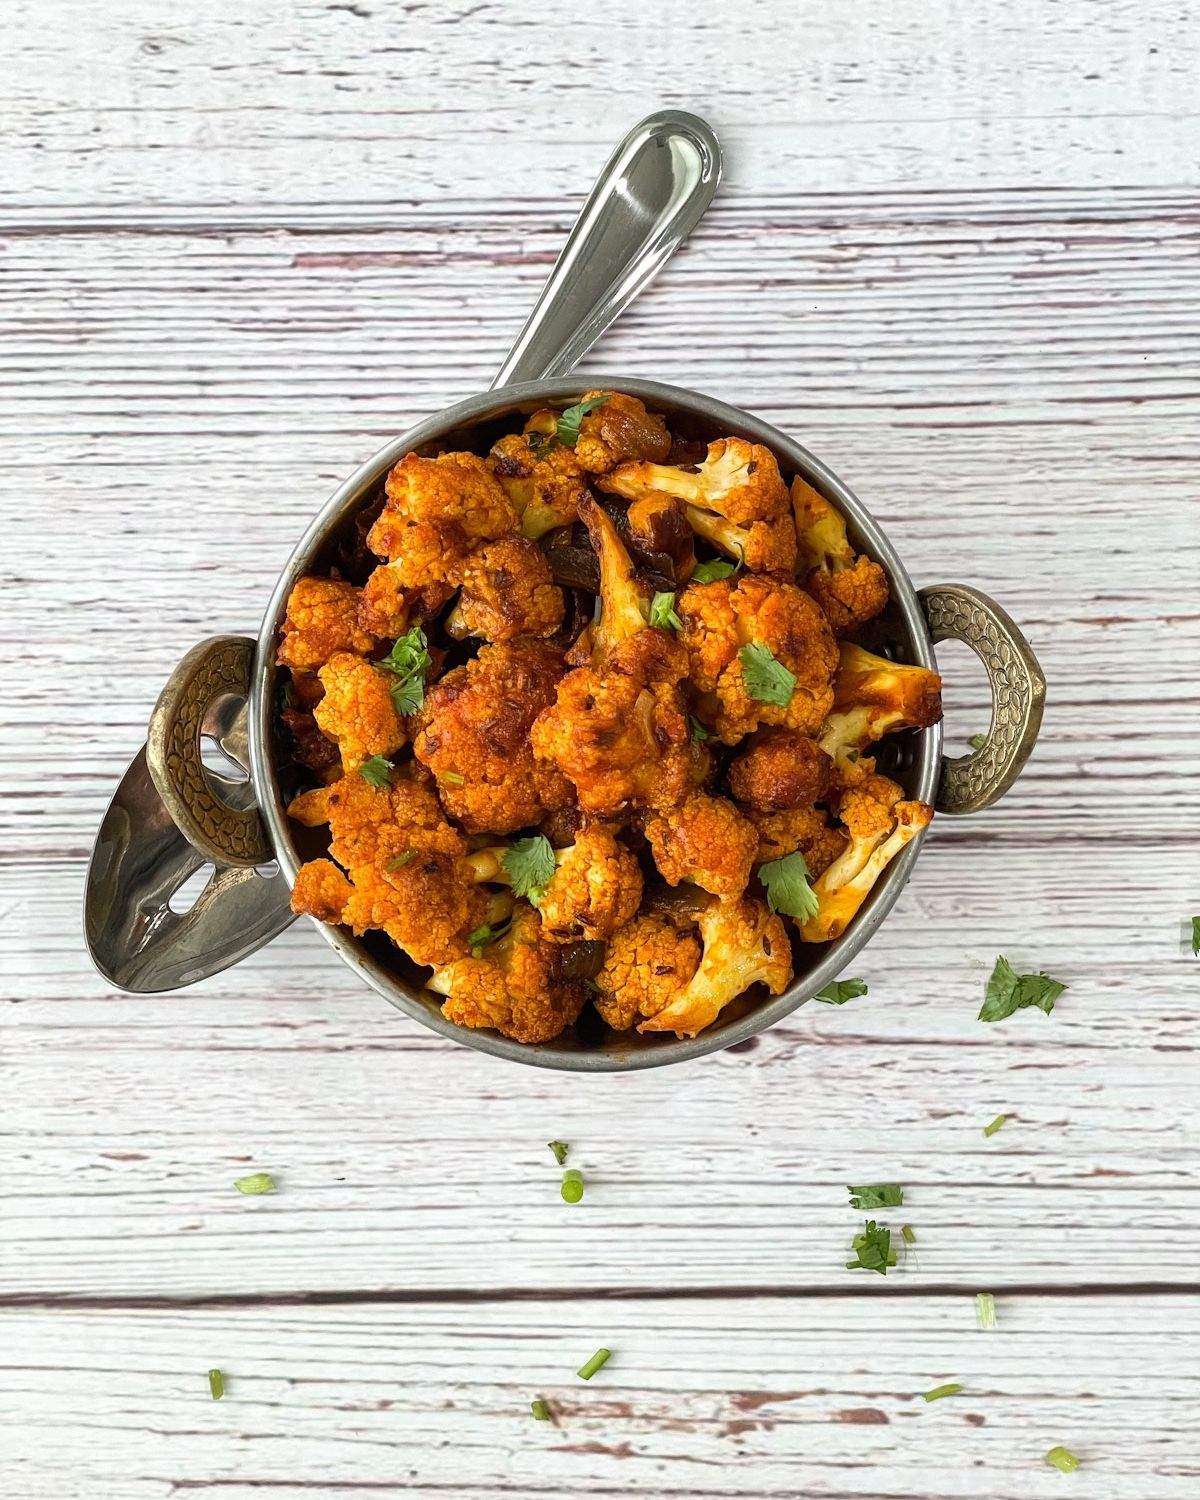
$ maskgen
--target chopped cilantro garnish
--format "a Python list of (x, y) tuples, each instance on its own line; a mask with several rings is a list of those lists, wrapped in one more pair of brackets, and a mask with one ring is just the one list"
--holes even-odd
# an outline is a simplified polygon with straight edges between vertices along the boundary
[(691, 737), (696, 743), (703, 743), (709, 740), (711, 736), (709, 732), (697, 717), (693, 715), (689, 717)]
[(876, 1185), (848, 1186), (847, 1190), (850, 1196), (850, 1207), (859, 1210), (869, 1210), (884, 1207), (900, 1206), (903, 1202), (903, 1188), (897, 1184), (874, 1184)]
[(656, 592), (651, 601), (649, 612), (649, 623), (652, 627), (677, 632), (682, 629), (682, 622), (674, 607), (676, 597), (674, 592)]
[(263, 1172), (258, 1172), (235, 1180), (234, 1185), (239, 1192), (245, 1195), (262, 1195), (276, 1192), (276, 1182), (270, 1174)]
[(526, 897), (536, 906), (555, 872), (556, 865), (553, 847), (543, 835), (537, 835), (515, 842), (507, 848), (500, 859), (516, 897)]
[(568, 1144), (561, 1141), (555, 1140), (548, 1143), (548, 1147), (553, 1154), (558, 1165), (561, 1166), (565, 1163), (569, 1150)]
[(961, 1383), (949, 1382), (933, 1388), (923, 1394), (923, 1399), (928, 1403), (947, 1397), (956, 1395), (962, 1392), (963, 1388)]
[(975, 1297), (977, 1323), (980, 1330), (991, 1330), (996, 1328), (996, 1316), (994, 1295), (987, 1292), (979, 1292)]
[(734, 564), (721, 559), (716, 559), (698, 564), (694, 570), (689, 581), (693, 583), (707, 583), (728, 577), (735, 573), (737, 569)]
[(796, 679), (793, 673), (777, 659), (766, 645), (759, 642), (753, 642), (742, 647), (739, 656), (747, 695), (759, 701), (783, 707), (790, 703), (796, 684)]
[(803, 854), (798, 851), (779, 859), (760, 865), (758, 874), (766, 891), (768, 903), (773, 911), (781, 912), (803, 922), (816, 914), (819, 908), (818, 898), (809, 883), (807, 866)]
[(220, 1369), (213, 1368), (208, 1371), (208, 1379), (211, 1396), (213, 1400), (221, 1400), (225, 1393), (225, 1383), (223, 1373)]
[(396, 640), (388, 655), (375, 665), (397, 678), (390, 689), (396, 712), (403, 716), (414, 714), (422, 705), (424, 700), (425, 679), (432, 662), (427, 646), (427, 639), (419, 626), (414, 626), (407, 633)]
[(978, 751), (982, 749), (987, 739), (987, 735), (983, 733), (977, 733), (969, 737), (969, 743), (973, 750)]
[(416, 851), (409, 849), (387, 860), (385, 866), (386, 872), (395, 873), (402, 869), (416, 857)]
[(846, 980), (836, 980), (827, 985), (814, 996), (815, 1000), (834, 1005), (842, 1005), (851, 999), (859, 997), (868, 993), (868, 984), (860, 979), (850, 979)]
[(593, 1354), (577, 1372), (578, 1376), (585, 1380), (590, 1380), (608, 1361), (611, 1357), (612, 1351), (602, 1347)]
[(574, 448), (579, 438), (582, 420), (590, 412), (606, 403), (608, 399), (607, 394), (587, 399), (563, 410), (557, 419), (556, 434), (558, 440), (566, 446)]
[(1079, 1457), (1063, 1446), (1057, 1444), (1044, 1455), (1045, 1462), (1063, 1473), (1073, 1472), (1081, 1466)]
[(535, 1398), (530, 1402), (532, 1415), (535, 1420), (542, 1421), (551, 1421), (551, 1414), (547, 1404), (543, 1398)]
[(873, 1220), (868, 1220), (862, 1233), (855, 1236), (851, 1244), (858, 1258), (846, 1262), (846, 1268), (872, 1270), (886, 1276), (887, 1266), (895, 1266), (897, 1258), (895, 1252), (891, 1247), (891, 1234), (887, 1226), (879, 1225)]
[(584, 1195), (584, 1182), (582, 1174), (578, 1169), (571, 1168), (564, 1172), (561, 1188), (561, 1195), (564, 1201), (570, 1204), (578, 1203)]
[(389, 774), (392, 768), (392, 762), (381, 755), (376, 755), (362, 763), (359, 768), (359, 773), (366, 782), (374, 788), (380, 789), (389, 783)]
[(1191, 929), (1191, 935), (1190, 939), (1191, 947), (1191, 951), (1193, 955), (1200, 955), (1200, 916), (1194, 916), (1190, 919)]
[(1004, 1125), (1010, 1116), (1006, 1114), (999, 1114), (983, 1128), (983, 1133), (985, 1137), (990, 1137), (999, 1131)]
[(439, 779), (448, 785), (455, 786), (460, 786), (465, 785), (465, 777), (460, 773), (451, 770), (439, 772)]
[(910, 1246), (914, 1244), (916, 1240), (915, 1230), (907, 1223), (901, 1226), (901, 1230), (902, 1236), (906, 1245)]
[(503, 934), (504, 928), (495, 928), (487, 923), (483, 923), (467, 935), (466, 941), (472, 957), (480, 958), (484, 949)]
[(1018, 975), (1005, 957), (999, 956), (987, 985), (985, 1001), (977, 1018), (988, 1023), (1007, 1018), (1020, 1008), (1038, 1007), (1048, 1015), (1053, 1011), (1056, 999), (1066, 989), (1066, 985), (1042, 973)]

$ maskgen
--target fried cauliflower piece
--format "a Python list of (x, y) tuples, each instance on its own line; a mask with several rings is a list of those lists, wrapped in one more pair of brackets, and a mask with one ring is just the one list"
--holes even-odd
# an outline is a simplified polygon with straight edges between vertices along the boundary
[(710, 442), (704, 462), (690, 469), (651, 462), (626, 462), (598, 481), (600, 488), (633, 501), (652, 493), (664, 493), (683, 501), (686, 505), (739, 526), (776, 519), (787, 514), (788, 493), (779, 472), (778, 463), (768, 447), (731, 437)]
[(529, 731), (540, 713), (555, 702), (555, 690), (564, 669), (562, 652), (545, 641), (520, 640), (484, 646), (473, 660), (449, 672), (426, 692), (424, 705), (412, 719), (415, 757), (433, 772), (443, 807), (470, 833), (506, 833), (538, 823), (548, 811), (573, 801), (571, 789), (551, 764), (535, 759)]
[[(597, 405), (583, 417), (573, 452), (578, 465), (589, 474), (605, 474), (625, 460), (636, 459), (660, 460), (666, 458), (671, 448), (671, 437), (661, 416), (648, 411), (639, 399), (619, 392), (593, 390), (584, 393), (579, 404), (596, 400)], [(534, 413), (525, 426), (525, 433), (536, 439), (556, 439), (560, 412), (546, 409)]]
[(305, 914), (327, 923), (340, 923), (343, 919), (343, 911), (353, 892), (351, 884), (342, 870), (329, 859), (318, 859), (304, 863), (298, 871), (291, 894), (291, 909), (298, 914)]
[(728, 1003), (754, 984), (763, 982), (775, 996), (783, 992), (792, 977), (792, 953), (782, 920), (761, 901), (745, 898), (714, 902), (697, 917), (703, 948), (700, 963), (688, 985), (662, 1009), (639, 1022), (639, 1033), (673, 1032), (680, 1037), (693, 1037), (711, 1025)]
[(675, 807), (646, 819), (645, 830), (658, 870), (671, 886), (689, 882), (718, 897), (739, 897), (748, 883), (758, 847), (757, 829), (729, 801), (697, 792)]
[(861, 751), (884, 736), (899, 730), (928, 727), (942, 718), (940, 675), (924, 668), (891, 662), (852, 643), (841, 643), (831, 711), (820, 733), (820, 745), (834, 762), (844, 780), (858, 779), (852, 769)]
[(759, 842), (756, 863), (764, 863), (782, 858), (799, 850), (803, 853), (810, 876), (819, 875), (845, 848), (848, 839), (844, 833), (828, 825), (824, 812), (816, 807), (802, 807), (773, 812), (763, 812), (748, 808), (746, 815), (756, 828)]
[(523, 1044), (549, 1042), (577, 1019), (586, 998), (582, 984), (562, 978), (563, 947), (544, 940), (537, 913), (525, 903), (516, 904), (507, 934), (481, 951), (480, 956), (463, 958), (436, 969), (427, 986), (435, 993), (446, 997), (441, 1011), (448, 1020), (471, 1029), (492, 1029)]
[(730, 764), (727, 773), (729, 789), (736, 800), (760, 811), (768, 812), (808, 806), (824, 797), (830, 783), (831, 763), (829, 755), (810, 737), (791, 729), (778, 727), (760, 730)]
[(361, 591), (358, 607), (359, 626), (382, 640), (403, 636), (415, 621), (428, 620), (437, 614), (453, 595), (453, 588), (445, 583), (430, 583), (418, 588), (405, 588), (396, 564), (382, 564), (369, 575)]
[(554, 583), (549, 563), (535, 543), (519, 536), (509, 536), (479, 546), (463, 564), (462, 593), (458, 604), (445, 621), (445, 629), (453, 637), (477, 636), (492, 642), (508, 641), (520, 636), (551, 636), (562, 623), (565, 607), (562, 590)]
[[(691, 682), (698, 693), (698, 717), (730, 746), (761, 725), (781, 725), (810, 735), (819, 729), (833, 703), (832, 679), (837, 662), (837, 648), (826, 619), (812, 599), (793, 584), (750, 574), (687, 587), (676, 604), (683, 622), (682, 641), (688, 652)], [(765, 702), (752, 696), (747, 687), (741, 650), (752, 644), (765, 647), (795, 678), (795, 685), (787, 705)]]
[(488, 895), (469, 880), (458, 855), (427, 850), (410, 859), (401, 858), (356, 866), (349, 872), (353, 889), (340, 918), (358, 935), (374, 930), (382, 930), (417, 964), (434, 966), (467, 957), (467, 937), (483, 920), (488, 904)]
[(646, 910), (621, 927), (608, 942), (603, 966), (595, 977), (596, 990), (595, 1009), (613, 1030), (629, 1030), (638, 1020), (662, 1012), (687, 985), (698, 967), (702, 947), (690, 925), (681, 927), (660, 911)]
[(464, 836), (448, 822), (432, 786), (398, 772), (387, 785), (375, 788), (355, 772), (331, 784), (300, 793), (288, 807), (288, 815), (306, 827), (330, 826), (330, 856), (347, 869), (409, 857), (414, 853), (442, 853), (459, 857), (467, 850)]
[(365, 655), (375, 647), (375, 639), (359, 622), (360, 590), (352, 584), (332, 579), (307, 576), (298, 580), (288, 597), (277, 661), (293, 669), (310, 671), (324, 666), (335, 654), (346, 653)]
[(588, 493), (582, 469), (573, 450), (556, 443), (541, 443), (536, 452), (527, 434), (510, 434), (499, 439), (489, 453), (489, 465), (520, 518), (520, 530), (525, 537), (535, 541), (553, 529), (572, 524), (577, 517), (579, 503)]
[(363, 658), (347, 653), (337, 653), (320, 669), (319, 676), (325, 693), (313, 712), (319, 729), (338, 745), (344, 770), (349, 774), (375, 755), (390, 756), (406, 742), (404, 725), (392, 701), (389, 679)]
[(717, 549), (752, 572), (785, 574), (789, 577), (794, 573), (797, 555), (797, 540), (793, 518), (787, 513), (765, 520), (754, 520), (742, 526), (693, 505), (684, 505), (684, 513), (691, 529)]
[(856, 555), (847, 538), (845, 520), (832, 504), (799, 476), (792, 483), (791, 496), (799, 548), (798, 571), (806, 589), (819, 602), (837, 636), (847, 635), (883, 611), (890, 597), (887, 577), (880, 565), (864, 555)]
[(901, 788), (884, 776), (872, 775), (842, 796), (838, 813), (849, 839), (844, 851), (819, 875), (812, 888), (820, 903), (816, 914), (800, 926), (800, 938), (806, 942), (825, 942), (841, 937), (890, 861), (932, 821), (933, 809), (925, 803), (904, 800)]
[(543, 936), (551, 942), (605, 941), (633, 917), (641, 902), (643, 881), (637, 858), (608, 828), (594, 824), (580, 831), (571, 847), (556, 852), (557, 868), (539, 903)]
[(459, 584), (466, 559), (477, 545), (516, 532), (519, 518), (507, 495), (482, 458), (470, 453), (455, 452), (426, 459), (410, 452), (392, 470), (386, 479), (386, 506), (367, 536), (372, 552), (391, 563), (403, 588), (418, 588), (430, 584)]

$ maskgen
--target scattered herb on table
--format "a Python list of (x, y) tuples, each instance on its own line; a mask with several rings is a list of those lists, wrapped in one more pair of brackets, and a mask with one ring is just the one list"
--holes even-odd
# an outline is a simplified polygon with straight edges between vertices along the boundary
[(550, 1149), (558, 1165), (562, 1166), (565, 1162), (567, 1158), (570, 1146), (566, 1143), (558, 1140), (554, 1140), (548, 1143), (548, 1149)]
[(585, 1380), (589, 1380), (608, 1362), (612, 1355), (612, 1350), (601, 1347), (577, 1371), (578, 1376)]
[(1062, 1445), (1056, 1445), (1044, 1455), (1045, 1462), (1063, 1473), (1075, 1472), (1080, 1466), (1080, 1458)]
[(840, 1006), (853, 998), (857, 998), (868, 993), (868, 984), (860, 979), (849, 979), (847, 980), (836, 980), (827, 985), (814, 996), (817, 1001)]
[(1190, 920), (1190, 945), (1193, 956), (1200, 955), (1200, 916), (1192, 916)]
[(740, 648), (739, 657), (747, 694), (758, 701), (785, 707), (790, 703), (796, 684), (795, 675), (777, 659), (766, 645), (758, 642), (752, 642)]
[(969, 743), (971, 748), (977, 752), (982, 749), (987, 739), (987, 735), (983, 733), (978, 733), (970, 736)]
[(848, 1186), (847, 1190), (850, 1196), (850, 1207), (859, 1210), (869, 1210), (881, 1207), (901, 1206), (903, 1202), (903, 1188), (897, 1184), (873, 1184), (875, 1185)]
[(1036, 1007), (1048, 1015), (1053, 1011), (1056, 1000), (1068, 986), (1042, 973), (1030, 974), (1017, 974), (1005, 957), (999, 956), (987, 984), (985, 1000), (977, 1019), (986, 1022), (993, 1022), (1003, 1019), (1024, 1008)]
[(561, 1195), (564, 1201), (570, 1204), (578, 1203), (584, 1195), (584, 1180), (582, 1174), (578, 1169), (570, 1168), (564, 1172), (561, 1188)]
[(551, 1414), (548, 1405), (541, 1397), (532, 1399), (530, 1404), (533, 1418), (539, 1421), (551, 1421)]
[(363, 762), (359, 768), (359, 773), (366, 782), (376, 790), (388, 785), (392, 762), (381, 755), (376, 755)]
[(901, 1231), (904, 1241), (907, 1246), (913, 1245), (916, 1241), (916, 1237), (915, 1232), (908, 1223), (901, 1226)]
[(923, 1394), (924, 1401), (930, 1403), (937, 1400), (956, 1395), (962, 1392), (963, 1388), (962, 1383), (949, 1382), (938, 1386)]
[(555, 872), (556, 865), (553, 847), (544, 835), (535, 835), (515, 842), (507, 848), (501, 858), (502, 865), (509, 878), (514, 894), (518, 897), (526, 897), (536, 906)]
[(1005, 1124), (1010, 1117), (1007, 1113), (998, 1115), (983, 1128), (983, 1133), (985, 1137), (990, 1137), (999, 1131)]
[(234, 1183), (235, 1188), (242, 1194), (251, 1196), (268, 1194), (276, 1191), (276, 1184), (274, 1179), (270, 1174), (263, 1172), (258, 1172), (236, 1179)]
[(885, 1276), (888, 1266), (895, 1266), (897, 1260), (896, 1253), (891, 1247), (891, 1233), (887, 1226), (877, 1224), (875, 1220), (868, 1220), (862, 1232), (854, 1237), (852, 1245), (857, 1258), (846, 1262), (846, 1268), (873, 1270)]
[(978, 1329), (985, 1331), (995, 1329), (997, 1325), (994, 1294), (986, 1292), (976, 1293), (975, 1302)]
[(819, 908), (819, 901), (809, 882), (809, 874), (803, 854), (798, 851), (778, 859), (760, 865), (758, 873), (766, 892), (771, 911), (780, 912), (802, 921), (814, 916)]
[(719, 580), (733, 575), (737, 570), (734, 564), (720, 559), (715, 559), (698, 564), (692, 574), (689, 582), (703, 584)]
[(208, 1379), (211, 1396), (213, 1400), (221, 1400), (225, 1393), (225, 1383), (223, 1372), (215, 1368), (208, 1371)]
[(578, 442), (583, 418), (590, 412), (605, 404), (609, 398), (603, 395), (584, 400), (563, 410), (557, 419), (556, 434), (559, 441), (566, 446), (574, 448)]
[(674, 592), (656, 592), (651, 601), (649, 612), (649, 625), (667, 631), (679, 632), (683, 627), (683, 622), (674, 608), (676, 596)]

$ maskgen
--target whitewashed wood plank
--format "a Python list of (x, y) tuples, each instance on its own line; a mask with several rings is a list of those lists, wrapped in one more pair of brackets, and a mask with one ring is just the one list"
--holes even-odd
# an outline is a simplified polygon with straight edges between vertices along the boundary
[[(0, 1395), (13, 1426), (0, 1456), (5, 1492), (30, 1500), (161, 1500), (178, 1495), (433, 1495), (791, 1497), (795, 1500), (968, 1500), (1055, 1500), (1068, 1490), (1119, 1500), (1188, 1500), (1196, 1491), (1194, 1413), (1200, 1387), (1192, 1352), (1200, 1327), (1195, 1299), (1000, 1298), (998, 1331), (977, 1333), (971, 1299), (818, 1301), (758, 1299), (614, 1303), (590, 1300), (422, 1307), (365, 1306), (176, 1312), (7, 1313), (0, 1317)], [(1085, 1467), (1067, 1480), (1042, 1462), (1045, 1451), (1060, 1442), (1079, 1454)], [(572, 1373), (602, 1340), (615, 1356), (589, 1385)], [(964, 1394), (927, 1406), (919, 1394), (950, 1378), (962, 1382)], [(227, 1373), (227, 1397), (211, 1402), (205, 1372), (216, 1365)], [(533, 1423), (528, 1402), (537, 1393), (553, 1406), (554, 1424)]]

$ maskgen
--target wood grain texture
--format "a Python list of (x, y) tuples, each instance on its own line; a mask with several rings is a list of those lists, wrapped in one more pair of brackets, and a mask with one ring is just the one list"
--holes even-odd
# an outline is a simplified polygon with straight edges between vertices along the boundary
[[(22, 1500), (147, 1500), (186, 1495), (685, 1496), (1041, 1500), (1080, 1484), (1040, 1465), (1055, 1441), (1085, 1456), (1088, 1492), (1113, 1500), (1182, 1500), (1196, 1494), (1197, 964), (1180, 947), (1180, 920), (1200, 908), (1198, 370), (1195, 25), (1166, 0), (871, 7), (618, 1), (561, 17), (529, 4), (237, 3), (12, 3), (0, 119), (0, 458), (5, 736), (0, 737), (0, 1153), (0, 1494)], [(936, 825), (913, 881), (857, 965), (872, 994), (840, 1010), (810, 1006), (747, 1049), (655, 1074), (589, 1080), (502, 1066), (425, 1033), (357, 984), (307, 925), (206, 985), (159, 999), (108, 992), (82, 953), (79, 910), (93, 830), (173, 661), (205, 634), (255, 628), (276, 573), (302, 527), (349, 470), (404, 425), (489, 382), (557, 252), (588, 182), (625, 126), (663, 103), (699, 108), (728, 145), (727, 183), (693, 240), (585, 364), (584, 383), (641, 374), (703, 389), (774, 419), (835, 467), (886, 527), (918, 584), (960, 579), (992, 591), (1027, 631), (1051, 682), (1044, 730), (1023, 779), (991, 813)], [(885, 1280), (845, 1271), (848, 1181), (901, 1180), (918, 1255)], [(973, 1017), (999, 951), (1069, 982), (1056, 1012), (985, 1029)], [(950, 745), (986, 726), (982, 673), (945, 650)], [(578, 1209), (559, 1200), (548, 1138), (571, 1139), (589, 1188)], [(970, 1297), (981, 1286), (1001, 1293), (1001, 1333), (976, 1334)], [(248, 1165), (277, 1173), (280, 1193), (252, 1202), (231, 1189)], [(569, 1374), (601, 1340), (619, 1356), (586, 1388)], [(971, 1394), (926, 1408), (916, 1393), (953, 1377)], [(203, 1372), (219, 1363), (231, 1377), (227, 1402), (209, 1402)], [(525, 1416), (536, 1391), (561, 1415), (549, 1430)]]

